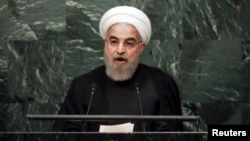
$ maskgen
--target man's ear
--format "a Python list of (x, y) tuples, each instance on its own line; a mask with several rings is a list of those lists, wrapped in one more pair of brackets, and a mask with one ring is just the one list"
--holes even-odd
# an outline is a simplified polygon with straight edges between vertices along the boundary
[(145, 42), (144, 42), (142, 42), (140, 47), (140, 51), (142, 55), (144, 48), (145, 50), (146, 44)]

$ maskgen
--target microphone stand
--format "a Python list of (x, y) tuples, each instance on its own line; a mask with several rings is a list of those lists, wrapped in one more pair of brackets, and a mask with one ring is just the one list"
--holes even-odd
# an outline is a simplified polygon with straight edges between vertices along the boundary
[[(95, 92), (96, 87), (96, 83), (93, 83), (92, 85), (92, 89), (90, 97), (88, 106), (86, 114), (87, 116), (89, 113), (92, 102), (92, 99)], [(86, 123), (87, 125), (86, 121), (86, 119), (83, 124), (83, 132), (86, 127)]]
[[(136, 92), (138, 97), (139, 105), (141, 115), (145, 115), (143, 113), (141, 100), (140, 96), (139, 83), (137, 82), (136, 81), (135, 86)], [(142, 121), (142, 127), (144, 133), (145, 131), (145, 121)]]

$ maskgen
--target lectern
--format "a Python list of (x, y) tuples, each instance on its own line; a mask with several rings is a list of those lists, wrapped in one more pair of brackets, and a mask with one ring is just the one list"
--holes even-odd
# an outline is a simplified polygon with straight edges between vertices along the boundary
[[(26, 115), (27, 123), (27, 132), (0, 132), (0, 140), (14, 141), (73, 141), (130, 141), (207, 141), (207, 132), (198, 131), (199, 121), (199, 116), (164, 116), (130, 115), (132, 116), (126, 115)], [(197, 127), (195, 131), (191, 131), (171, 132), (173, 131), (165, 132), (144, 132), (122, 133), (110, 133), (88, 132), (37, 132), (29, 130), (29, 123), (33, 120), (71, 120), (92, 121), (109, 120), (130, 121), (134, 121), (165, 120), (186, 121), (195, 122)]]

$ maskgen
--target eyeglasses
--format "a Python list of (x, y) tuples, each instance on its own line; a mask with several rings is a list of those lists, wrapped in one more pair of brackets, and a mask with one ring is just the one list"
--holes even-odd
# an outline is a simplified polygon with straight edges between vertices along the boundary
[(143, 41), (137, 41), (133, 39), (128, 39), (123, 42), (122, 42), (117, 39), (105, 39), (105, 40), (110, 46), (114, 47), (118, 47), (120, 44), (121, 42), (125, 48), (130, 49), (131, 49), (137, 46), (139, 42), (140, 43)]

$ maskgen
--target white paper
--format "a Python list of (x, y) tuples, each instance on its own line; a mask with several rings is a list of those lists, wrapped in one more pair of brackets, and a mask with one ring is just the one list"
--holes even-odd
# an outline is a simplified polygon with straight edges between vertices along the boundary
[(133, 132), (134, 126), (134, 124), (132, 123), (124, 123), (124, 124), (108, 125), (100, 125), (99, 132), (115, 133), (122, 132), (127, 132), (125, 133)]

